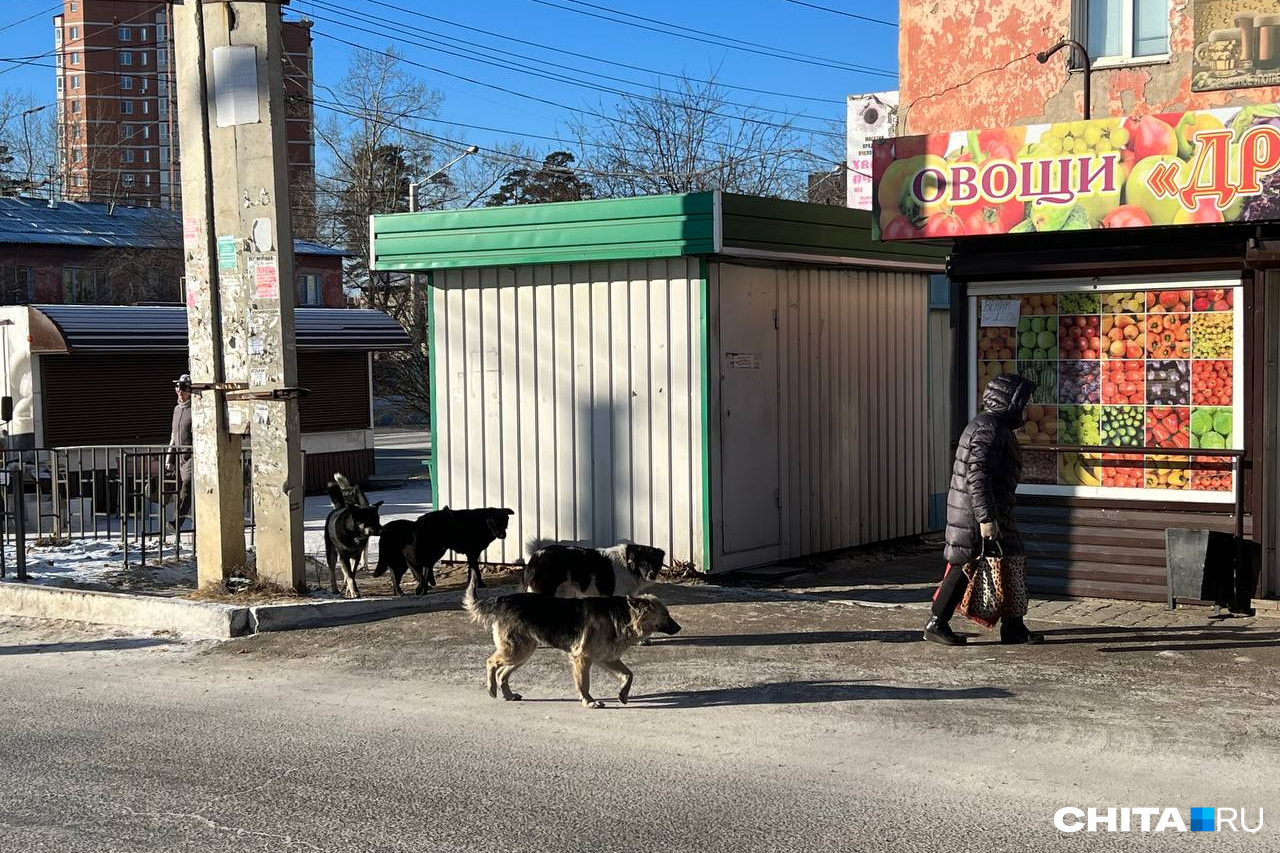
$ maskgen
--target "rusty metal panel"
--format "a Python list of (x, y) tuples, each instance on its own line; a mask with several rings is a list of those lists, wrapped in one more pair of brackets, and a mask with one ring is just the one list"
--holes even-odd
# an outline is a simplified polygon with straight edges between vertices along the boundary
[(435, 271), (432, 292), (432, 368), (436, 391), (434, 427), (437, 505), (455, 508), (505, 506), (516, 510), (507, 539), (489, 548), (487, 560), (510, 562), (523, 558), (528, 541), (540, 537), (604, 545), (627, 539), (663, 547), (673, 560), (703, 565), (703, 477), (702, 279), (697, 258), (673, 258)]

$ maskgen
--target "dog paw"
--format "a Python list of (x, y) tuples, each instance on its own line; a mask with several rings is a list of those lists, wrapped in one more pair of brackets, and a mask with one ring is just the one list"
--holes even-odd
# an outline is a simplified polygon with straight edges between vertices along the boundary
[(639, 641), (638, 645), (643, 646), (651, 646), (653, 643), (652, 639), (648, 638), (644, 638)]
[(507, 701), (521, 701), (523, 695), (513, 692), (503, 698)]
[(601, 709), (605, 708), (605, 703), (600, 700), (593, 700), (589, 702), (584, 702), (584, 706), (591, 709)]
[(620, 703), (624, 705), (628, 704), (629, 694), (625, 693), (619, 693), (617, 698)]

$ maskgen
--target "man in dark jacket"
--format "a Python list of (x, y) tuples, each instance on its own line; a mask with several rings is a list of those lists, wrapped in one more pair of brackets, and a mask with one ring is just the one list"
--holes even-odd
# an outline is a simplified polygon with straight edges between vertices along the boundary
[(174, 520), (169, 524), (174, 531), (180, 530), (184, 519), (189, 515), (191, 505), (193, 465), (191, 447), (193, 442), (192, 435), (191, 402), (192, 385), (190, 375), (185, 373), (174, 382), (177, 401), (172, 416), (169, 447), (172, 448), (166, 459), (166, 473), (172, 473), (176, 470), (178, 482), (178, 506)]
[[(1023, 545), (1013, 518), (1015, 495), (1022, 473), (1021, 452), (1014, 432), (1022, 426), (1035, 383), (1016, 375), (1001, 375), (992, 379), (983, 393), (983, 410), (969, 423), (958, 443), (948, 497), (944, 552), (949, 569), (934, 598), (932, 618), (924, 630), (924, 639), (946, 645), (964, 645), (967, 639), (953, 632), (948, 623), (963, 597), (968, 583), (964, 568), (983, 552), (983, 543), (998, 543), (1006, 559), (1026, 561)], [(1043, 642), (1043, 635), (1028, 631), (1021, 614), (1000, 620), (1001, 643), (1012, 644)], [(1025, 571), (1020, 576), (1025, 585)]]

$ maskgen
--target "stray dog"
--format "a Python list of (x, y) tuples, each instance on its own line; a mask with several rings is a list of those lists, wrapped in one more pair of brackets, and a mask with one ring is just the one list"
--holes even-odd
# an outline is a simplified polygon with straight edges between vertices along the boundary
[(341, 562), (346, 585), (345, 597), (354, 598), (359, 596), (353, 571), (371, 536), (380, 534), (381, 528), (379, 511), (382, 501), (364, 506), (348, 503), (341, 487), (331, 480), (327, 488), (334, 507), (325, 521), (325, 548), (331, 583), (331, 592), (338, 593), (335, 569), (337, 562)]
[(469, 569), (469, 581), (480, 587), (485, 586), (480, 576), (479, 557), (496, 539), (505, 539), (510, 518), (514, 513), (512, 509), (491, 507), (479, 509), (455, 510), (445, 507), (440, 510), (426, 513), (416, 521), (415, 534), (416, 561), (419, 570), (434, 578), (434, 567), (447, 551), (451, 550), (465, 555)]
[(496, 699), (500, 690), (504, 701), (519, 701), (522, 695), (510, 691), (510, 675), (526, 661), (541, 644), (559, 648), (571, 656), (574, 679), (582, 704), (589, 708), (604, 708), (604, 703), (590, 695), (590, 670), (596, 662), (618, 676), (622, 682), (617, 700), (627, 704), (634, 674), (621, 660), (621, 654), (654, 630), (676, 635), (681, 629), (661, 602), (653, 596), (563, 599), (528, 593), (519, 593), (483, 600), (476, 599), (476, 577), (472, 576), (464, 594), (463, 605), (473, 621), (492, 628), (496, 651), (488, 658), (486, 670), (488, 691)]
[(661, 569), (665, 555), (661, 549), (629, 543), (603, 548), (592, 548), (562, 544), (549, 544), (534, 551), (523, 572), (523, 585), (526, 592), (569, 598), (623, 596), (636, 594), (654, 583)]
[[(334, 482), (340, 490), (347, 505), (367, 507), (369, 502), (361, 487), (352, 483), (342, 473), (336, 473), (332, 476)], [(362, 567), (367, 571), (369, 566), (368, 548), (367, 544), (361, 555), (358, 567)]]
[(416, 535), (417, 522), (409, 520), (394, 520), (382, 525), (379, 542), (379, 556), (377, 566), (373, 573), (375, 577), (385, 574), (389, 569), (392, 574), (394, 595), (402, 596), (401, 580), (406, 571), (411, 571), (417, 583), (415, 594), (424, 596), (430, 586), (435, 586), (436, 582), (433, 567), (429, 568), (425, 577), (417, 562)]

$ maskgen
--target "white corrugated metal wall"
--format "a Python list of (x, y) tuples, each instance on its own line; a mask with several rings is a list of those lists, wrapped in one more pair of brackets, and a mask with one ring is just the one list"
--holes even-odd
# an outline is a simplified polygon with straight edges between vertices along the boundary
[(488, 551), (487, 559), (515, 562), (533, 537), (609, 544), (624, 539), (663, 547), (672, 558), (704, 567), (703, 507), (702, 282), (697, 258), (436, 271), (432, 294), (435, 389), (436, 506), (466, 507), (505, 506), (516, 510), (508, 540)]
[[(720, 264), (713, 280), (718, 324), (726, 322), (735, 287), (751, 286), (756, 277), (772, 279), (777, 296), (780, 477), (781, 557), (793, 557), (926, 532), (932, 482), (927, 384), (927, 278), (925, 274), (827, 268), (782, 268)], [(720, 460), (718, 443), (711, 456), (716, 465), (732, 466), (733, 459)], [(722, 501), (714, 501), (715, 529), (720, 530)], [(720, 326), (714, 332), (718, 342), (726, 331)], [(725, 568), (743, 561), (728, 558)], [(712, 482), (722, 481), (718, 470)]]

